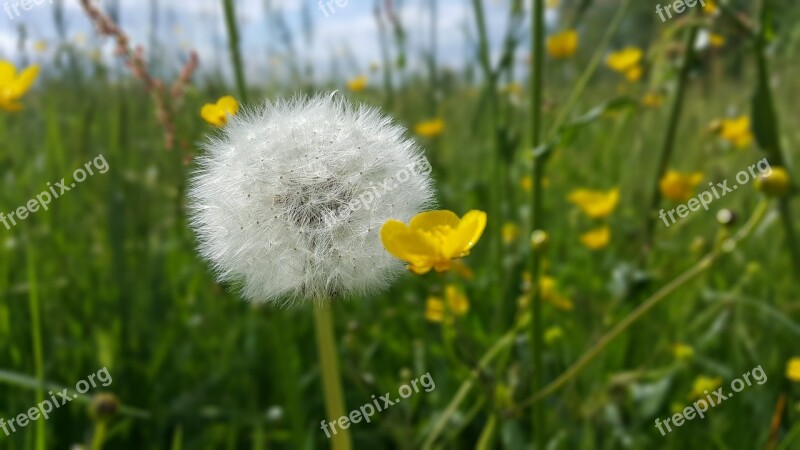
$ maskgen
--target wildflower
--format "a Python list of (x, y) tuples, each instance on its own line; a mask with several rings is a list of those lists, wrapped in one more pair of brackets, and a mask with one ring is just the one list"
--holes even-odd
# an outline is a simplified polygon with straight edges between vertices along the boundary
[(783, 196), (789, 193), (791, 189), (791, 182), (789, 174), (783, 167), (776, 166), (771, 168), (771, 171), (765, 174), (761, 174), (755, 181), (755, 185), (756, 189), (770, 196)]
[(34, 49), (37, 53), (41, 53), (45, 52), (48, 48), (48, 45), (46, 41), (42, 40), (39, 40), (34, 43)]
[(465, 314), (469, 311), (469, 301), (465, 294), (454, 285), (448, 284), (445, 288), (445, 296), (444, 300), (435, 296), (428, 297), (426, 304), (426, 311), (425, 316), (427, 320), (434, 322), (451, 321), (454, 316), (461, 316)]
[(624, 75), (630, 81), (638, 81), (641, 77), (643, 71), (640, 65), (643, 55), (642, 49), (634, 47), (629, 47), (613, 53), (609, 55), (606, 61), (607, 66), (616, 72)]
[(715, 0), (705, 0), (705, 2), (703, 6), (702, 6), (704, 14), (712, 15), (716, 14), (718, 11), (718, 7), (716, 4)]
[(18, 102), (30, 89), (38, 75), (39, 69), (39, 65), (33, 65), (27, 68), (18, 75), (16, 69), (13, 64), (7, 61), (0, 60), (0, 109), (10, 112), (20, 111), (23, 107)]
[(519, 234), (519, 228), (515, 223), (511, 222), (506, 222), (503, 226), (501, 231), (503, 242), (508, 245), (513, 243), (518, 238)]
[(118, 412), (120, 407), (120, 403), (118, 399), (114, 394), (108, 393), (101, 393), (94, 396), (89, 406), (89, 415), (97, 422), (107, 422), (114, 418)]
[(367, 76), (362, 75), (352, 79), (347, 82), (347, 86), (350, 91), (355, 92), (359, 92), (364, 90), (368, 84), (368, 80)]
[(800, 357), (795, 357), (790, 359), (787, 365), (786, 374), (787, 378), (791, 381), (800, 383)]
[(747, 115), (732, 119), (725, 119), (721, 121), (721, 127), (719, 132), (721, 138), (729, 142), (737, 148), (741, 149), (749, 147), (754, 140), (751, 128), (750, 118)]
[(520, 186), (523, 190), (527, 192), (531, 192), (532, 190), (533, 184), (533, 180), (531, 176), (524, 176), (520, 181)]
[(657, 108), (663, 104), (664, 98), (661, 94), (653, 92), (649, 92), (642, 98), (641, 103), (643, 106), (651, 108)]
[(460, 219), (453, 212), (445, 210), (422, 212), (412, 218), (408, 226), (402, 222), (395, 220), (388, 220), (381, 229), (381, 239), (387, 251), (395, 257), (408, 263), (408, 268), (414, 273), (420, 275), (427, 273), (433, 268), (438, 272), (443, 272), (451, 269), (452, 261), (468, 255), (470, 250), (479, 240), (485, 228), (487, 218), (485, 212), (474, 210), (468, 212)]
[(659, 185), (661, 193), (663, 197), (676, 202), (686, 202), (693, 196), (695, 187), (702, 181), (704, 175), (700, 172), (688, 173), (681, 173), (670, 169), (661, 179)]
[(685, 344), (677, 343), (672, 348), (672, 352), (676, 360), (680, 361), (684, 361), (691, 360), (694, 356), (694, 349), (690, 346)]
[(716, 48), (720, 48), (724, 46), (726, 42), (726, 40), (724, 36), (715, 33), (711, 33), (709, 37), (709, 43), (711, 47)]
[(545, 231), (541, 230), (534, 230), (531, 234), (530, 240), (532, 248), (536, 251), (542, 251), (547, 249), (550, 240), (549, 236)]
[[(433, 197), (432, 185), (421, 148), (404, 137), (406, 130), (371, 107), (354, 105), (340, 97), (321, 95), (271, 102), (240, 116), (203, 145), (206, 155), (199, 159), (200, 165), (190, 181), (189, 200), (191, 224), (197, 235), (201, 254), (212, 263), (220, 281), (239, 282), (244, 298), (263, 301), (328, 298), (362, 294), (382, 289), (403, 272), (401, 264), (385, 252), (380, 243), (380, 226), (392, 218), (408, 220), (428, 206)], [(377, 185), (387, 179), (397, 179), (394, 189), (375, 195)]]
[(602, 226), (602, 227), (592, 230), (581, 235), (580, 238), (581, 243), (590, 250), (598, 250), (604, 248), (610, 243), (611, 233), (609, 226)]
[(722, 379), (718, 377), (699, 376), (695, 380), (691, 391), (689, 395), (689, 399), (697, 399), (705, 397), (708, 393), (713, 391), (719, 387), (722, 383)]
[(231, 96), (223, 96), (215, 104), (205, 104), (201, 110), (201, 117), (210, 124), (218, 127), (222, 127), (226, 125), (229, 116), (233, 116), (238, 113), (239, 105), (236, 99)]
[(571, 311), (574, 307), (573, 302), (568, 298), (562, 295), (558, 290), (556, 281), (554, 278), (547, 276), (542, 276), (539, 285), (540, 294), (542, 301), (549, 302), (558, 309), (566, 311)]
[(573, 190), (568, 197), (568, 201), (578, 206), (587, 216), (597, 219), (606, 217), (612, 213), (616, 207), (619, 201), (619, 189), (615, 188), (607, 192), (597, 191), (582, 189)]
[(556, 341), (564, 337), (564, 333), (560, 326), (553, 326), (548, 328), (544, 332), (544, 340), (546, 344), (551, 345)]
[(577, 31), (573, 29), (567, 29), (567, 30), (557, 33), (548, 37), (546, 44), (547, 44), (547, 50), (551, 57), (558, 59), (565, 59), (574, 55), (578, 46), (579, 38)]
[(444, 121), (441, 119), (432, 119), (434, 120), (425, 121), (417, 124), (415, 128), (416, 134), (422, 137), (429, 138), (437, 137), (443, 132), (445, 125)]

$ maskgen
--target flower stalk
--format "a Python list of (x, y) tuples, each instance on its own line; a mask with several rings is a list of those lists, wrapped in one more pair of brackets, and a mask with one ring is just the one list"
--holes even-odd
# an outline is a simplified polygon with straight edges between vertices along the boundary
[[(317, 341), (319, 361), (325, 401), (326, 415), (328, 422), (336, 421), (340, 417), (345, 416), (346, 412), (339, 366), (331, 308), (327, 301), (319, 301), (314, 304), (314, 322)], [(351, 450), (352, 444), (349, 429), (340, 428), (330, 439), (332, 450)]]

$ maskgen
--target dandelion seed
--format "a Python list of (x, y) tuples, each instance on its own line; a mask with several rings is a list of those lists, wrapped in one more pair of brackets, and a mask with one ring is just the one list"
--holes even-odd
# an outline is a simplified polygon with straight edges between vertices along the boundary
[[(203, 145), (207, 154), (199, 158), (199, 168), (191, 178), (190, 199), (191, 223), (198, 237), (201, 254), (211, 262), (221, 281), (232, 281), (241, 283), (243, 296), (251, 300), (272, 301), (361, 295), (383, 289), (402, 272), (402, 264), (383, 251), (379, 236), (380, 226), (390, 219), (408, 220), (431, 204), (433, 193), (427, 162), (418, 146), (403, 135), (407, 131), (374, 108), (353, 105), (337, 97), (319, 96), (312, 98), (297, 97), (289, 101), (268, 102), (263, 108), (245, 111), (231, 119), (220, 136), (211, 138)], [(406, 181), (397, 183), (391, 191), (375, 196), (372, 187), (401, 173)]]

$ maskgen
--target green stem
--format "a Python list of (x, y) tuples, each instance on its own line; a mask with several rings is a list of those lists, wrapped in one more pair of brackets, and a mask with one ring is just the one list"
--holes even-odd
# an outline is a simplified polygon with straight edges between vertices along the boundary
[[(28, 248), (28, 272), (29, 294), (29, 304), (31, 320), (31, 334), (33, 347), (34, 365), (34, 371), (36, 379), (40, 383), (44, 383), (44, 370), (41, 331), (40, 306), (36, 273), (36, 267), (34, 249)], [(44, 450), (46, 447), (46, 432), (44, 419), (36, 422), (36, 450)], [(37, 403), (41, 403), (44, 399), (44, 389), (40, 387), (36, 389)]]
[(619, 7), (617, 13), (607, 28), (605, 33), (601, 40), (600, 45), (597, 46), (588, 65), (575, 85), (563, 107), (559, 111), (558, 115), (555, 120), (549, 131), (548, 138), (552, 137), (566, 121), (568, 117), (581, 97), (591, 78), (594, 74), (613, 38), (621, 25), (624, 18), (633, 0), (624, 0), (623, 4)]
[(644, 249), (647, 253), (651, 248), (655, 223), (657, 215), (657, 210), (661, 202), (661, 192), (659, 186), (660, 182), (667, 170), (674, 148), (678, 127), (683, 109), (685, 93), (688, 79), (695, 53), (694, 46), (698, 30), (698, 25), (692, 25), (686, 39), (683, 61), (679, 76), (677, 88), (673, 102), (666, 133), (660, 155), (659, 163), (654, 181), (650, 207), (647, 212), (644, 237), (645, 241)]
[[(544, 0), (532, 0), (532, 21), (531, 44), (532, 53), (531, 98), (531, 148), (537, 148), (541, 143), (542, 116), (543, 112), (542, 106), (544, 63)], [(541, 273), (541, 249), (533, 249), (530, 256), (530, 265), (532, 285), (531, 292), (532, 318), (530, 332), (532, 347), (533, 375), (533, 386), (534, 392), (542, 387), (544, 378), (543, 351), (543, 328), (540, 285)], [(542, 230), (542, 193), (545, 158), (539, 157), (534, 159), (532, 174), (533, 190), (531, 210), (532, 214), (531, 223), (533, 231)], [(543, 450), (545, 443), (545, 427), (544, 412), (539, 405), (535, 405), (532, 412), (532, 429), (536, 450)]]
[(422, 450), (430, 450), (438, 437), (439, 437), (457, 411), (460, 404), (466, 397), (474, 385), (479, 375), (491, 362), (500, 352), (513, 343), (518, 331), (518, 327), (514, 327), (501, 337), (480, 359), (477, 366), (472, 370), (470, 374), (462, 383), (454, 396), (444, 411), (439, 417), (422, 445)]
[(94, 435), (92, 441), (92, 450), (101, 450), (105, 441), (106, 432), (107, 426), (105, 421), (99, 421), (96, 425)]
[(240, 50), (240, 40), (238, 28), (236, 21), (235, 9), (233, 0), (222, 0), (225, 16), (229, 42), (229, 48), (238, 92), (241, 102), (247, 103), (247, 96), (245, 80)]
[[(327, 422), (333, 422), (346, 414), (341, 377), (338, 364), (338, 354), (337, 350), (330, 304), (324, 301), (320, 301), (314, 305), (314, 318), (321, 374), (323, 385)], [(350, 450), (352, 446), (349, 429), (336, 428), (336, 434), (331, 435), (331, 450)]]
[(677, 290), (706, 271), (726, 252), (730, 252), (740, 243), (748, 238), (752, 233), (756, 226), (762, 222), (768, 210), (768, 201), (762, 201), (757, 207), (747, 224), (733, 237), (725, 240), (722, 243), (685, 272), (663, 287), (642, 303), (632, 312), (622, 320), (600, 339), (561, 375), (555, 380), (529, 398), (519, 403), (512, 412), (521, 410), (528, 406), (535, 406), (539, 401), (555, 392), (576, 376), (616, 338)]

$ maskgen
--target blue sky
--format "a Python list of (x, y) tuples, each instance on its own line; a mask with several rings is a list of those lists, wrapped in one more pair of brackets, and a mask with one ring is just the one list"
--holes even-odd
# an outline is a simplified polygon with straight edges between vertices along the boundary
[[(242, 50), (249, 82), (258, 83), (271, 76), (286, 76), (286, 68), (280, 59), (278, 40), (271, 30), (266, 9), (268, 4), (281, 10), (294, 35), (297, 54), (301, 60), (310, 63), (318, 74), (329, 75), (334, 61), (341, 63), (341, 77), (348, 77), (367, 72), (370, 62), (380, 62), (377, 27), (372, 11), (373, 0), (340, 0), (341, 6), (326, 7), (327, 15), (320, 9), (319, 0), (307, 0), (306, 10), (313, 23), (313, 40), (306, 42), (301, 31), (303, 4), (300, 0), (236, 0), (237, 12), (242, 32)], [(178, 64), (189, 48), (197, 49), (204, 70), (222, 70), (229, 75), (227, 46), (221, 0), (159, 0), (159, 41), (165, 54)], [(468, 36), (474, 36), (475, 29), (470, 0), (439, 0), (438, 53), (442, 65), (460, 67), (473, 51)], [(18, 26), (23, 23), (29, 35), (27, 48), (32, 49), (34, 42), (41, 40), (51, 43), (48, 52), (32, 56), (34, 60), (47, 64), (56, 37), (51, 0), (35, 0), (43, 2), (17, 16), (12, 12), (13, 19), (4, 11), (0, 17), (0, 57), (19, 61), (17, 45)], [(427, 0), (395, 0), (409, 37), (410, 66), (421, 65), (420, 50), (430, 46), (430, 17)], [(96, 37), (77, 0), (64, 0), (68, 37), (87, 51), (98, 47), (110, 58), (113, 48), (108, 41)], [(120, 0), (122, 25), (130, 34), (134, 42), (148, 45), (150, 37), (150, 0)], [(487, 0), (485, 4), (489, 33), (496, 51), (505, 30), (509, 0)], [(0, 4), (11, 6), (19, 0), (0, 0)]]

